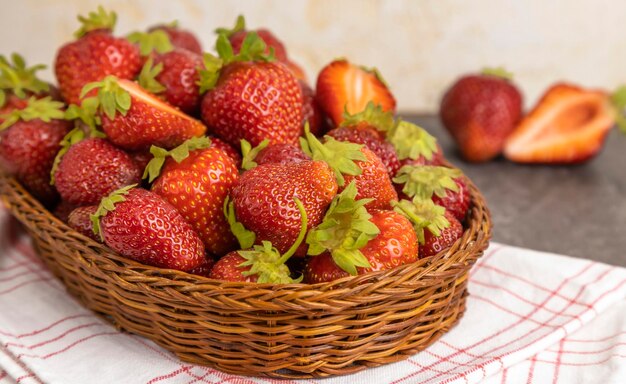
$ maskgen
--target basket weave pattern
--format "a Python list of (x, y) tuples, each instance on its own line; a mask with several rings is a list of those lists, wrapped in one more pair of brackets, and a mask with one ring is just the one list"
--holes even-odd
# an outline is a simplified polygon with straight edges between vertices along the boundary
[(189, 362), (210, 366), (228, 373), (281, 378), (310, 378), (353, 373), (363, 369), (404, 359), (425, 348), (457, 322), (465, 309), (466, 284), (470, 268), (486, 249), (491, 231), (490, 217), (483, 198), (473, 184), (468, 183), (473, 200), (464, 235), (451, 249), (415, 263), (390, 270), (313, 285), (302, 284), (280, 285), (222, 282), (175, 271), (146, 266), (121, 257), (106, 247), (75, 232), (48, 212), (12, 178), (0, 174), (0, 192), (4, 203), (32, 236), (36, 250), (50, 269), (85, 306), (103, 316), (119, 328), (149, 338)]

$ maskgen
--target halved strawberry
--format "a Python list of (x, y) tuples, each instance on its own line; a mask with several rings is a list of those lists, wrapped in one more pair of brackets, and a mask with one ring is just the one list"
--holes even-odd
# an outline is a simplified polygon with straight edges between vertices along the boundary
[(321, 108), (336, 126), (342, 123), (344, 111), (353, 114), (364, 110), (368, 103), (372, 102), (376, 105), (380, 105), (384, 111), (395, 112), (396, 102), (379, 72), (375, 69), (368, 69), (351, 63), (343, 58), (332, 62), (322, 69), (318, 76), (316, 88), (316, 98)]
[(170, 149), (181, 144), (186, 140), (193, 137), (202, 136), (207, 128), (199, 121), (194, 119), (169, 105), (143, 89), (134, 82), (117, 78), (113, 76), (107, 76), (104, 80), (86, 85), (81, 94), (82, 98), (92, 90), (97, 89), (98, 109), (102, 127), (109, 140), (118, 146), (131, 151), (146, 150), (152, 145)]
[(587, 90), (571, 84), (560, 83), (553, 86), (546, 92), (535, 107), (519, 124), (507, 139), (504, 150), (505, 157), (511, 161), (523, 163), (580, 163), (588, 160), (595, 156), (601, 149), (605, 138), (610, 129), (615, 123), (615, 111), (612, 105), (608, 94), (598, 90)]

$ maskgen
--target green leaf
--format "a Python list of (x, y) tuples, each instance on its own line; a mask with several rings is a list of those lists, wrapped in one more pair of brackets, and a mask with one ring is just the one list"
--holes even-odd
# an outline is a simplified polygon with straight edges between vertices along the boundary
[(227, 198), (224, 203), (223, 211), (229, 225), (232, 233), (237, 239), (240, 245), (240, 248), (245, 249), (252, 247), (256, 240), (256, 234), (253, 232), (245, 228), (243, 224), (237, 221), (233, 201), (232, 203), (228, 197)]
[(513, 73), (509, 72), (503, 67), (486, 67), (480, 72), (484, 75), (492, 76), (504, 79), (510, 81), (513, 79)]
[(77, 39), (80, 38), (89, 32), (100, 29), (113, 30), (117, 20), (117, 14), (114, 12), (106, 12), (103, 7), (99, 6), (96, 12), (89, 12), (87, 16), (78, 16), (78, 19), (82, 26), (73, 34)]
[(615, 115), (616, 123), (622, 132), (626, 134), (626, 85), (619, 87), (611, 96), (611, 101), (616, 111)]
[(408, 158), (413, 159), (417, 159), (421, 156), (431, 161), (433, 155), (438, 149), (436, 139), (422, 128), (412, 123), (400, 120), (388, 134), (386, 139), (395, 147), (399, 160), (403, 160)]
[[(47, 67), (41, 64), (30, 67), (27, 67), (26, 63), (20, 55), (14, 53), (11, 55), (12, 65), (4, 56), (0, 56), (0, 90), (10, 91), (16, 96), (22, 99), (27, 98), (27, 91), (36, 94), (49, 91), (50, 87), (48, 83), (41, 80), (37, 77), (36, 72)], [(1, 105), (5, 104), (2, 101)]]
[(58, 152), (54, 159), (50, 174), (50, 184), (53, 185), (55, 184), (55, 175), (62, 158), (67, 152), (71, 146), (83, 140), (85, 136), (84, 132), (80, 127), (76, 127), (69, 132), (69, 133), (65, 135), (61, 142), (58, 144), (61, 148)]
[(435, 204), (430, 199), (426, 200), (422, 200), (417, 197), (411, 201), (403, 199), (398, 202), (392, 202), (395, 211), (407, 217), (412, 223), (420, 244), (424, 244), (425, 240), (424, 235), (424, 229), (428, 230), (435, 236), (440, 236), (440, 231), (450, 226), (449, 222), (445, 216), (445, 208)]
[(442, 198), (446, 195), (448, 190), (455, 192), (459, 190), (458, 186), (454, 179), (462, 176), (462, 172), (457, 169), (438, 166), (424, 166), (404, 165), (397, 173), (393, 180), (396, 184), (403, 184), (403, 192), (408, 196), (412, 198), (417, 197), (423, 200), (431, 199), (434, 194)]
[(361, 123), (366, 123), (374, 127), (381, 132), (390, 132), (395, 125), (393, 114), (390, 112), (385, 112), (380, 105), (376, 105), (370, 101), (364, 110), (354, 114), (350, 114), (345, 108), (343, 116), (343, 120), (340, 126), (345, 127), (355, 126)]
[(30, 121), (35, 119), (39, 119), (45, 122), (49, 122), (54, 119), (64, 119), (65, 113), (63, 110), (64, 104), (61, 102), (53, 100), (50, 96), (38, 99), (33, 96), (29, 98), (26, 108), (20, 109), (16, 109), (1, 117), (6, 120), (0, 125), (0, 131), (7, 128), (20, 120), (25, 121)]
[(147, 56), (154, 52), (162, 54), (172, 51), (174, 47), (171, 42), (167, 33), (161, 29), (156, 29), (150, 32), (133, 32), (127, 36), (127, 40), (131, 42), (139, 45), (140, 52), (141, 56)]
[(369, 220), (373, 217), (367, 212), (365, 206), (371, 199), (355, 200), (357, 193), (356, 183), (352, 180), (343, 191), (334, 198), (329, 207), (321, 224), (309, 231), (306, 241), (309, 246), (308, 255), (316, 256), (328, 250), (338, 266), (354, 276), (357, 272), (356, 267), (370, 268), (370, 264), (360, 250), (372, 239), (376, 237), (380, 232), (377, 226)]
[(130, 94), (119, 85), (117, 77), (110, 75), (104, 78), (103, 80), (86, 84), (81, 91), (80, 97), (84, 98), (87, 94), (93, 90), (97, 90), (97, 102), (93, 101), (90, 101), (91, 105), (96, 107), (100, 112), (105, 114), (109, 119), (113, 120), (118, 112), (125, 116), (132, 105)]
[(104, 242), (104, 238), (100, 224), (100, 219), (105, 216), (110, 212), (115, 211), (115, 204), (125, 201), (126, 199), (124, 196), (128, 194), (131, 189), (135, 188), (138, 184), (132, 184), (119, 189), (113, 192), (106, 197), (102, 199), (95, 213), (89, 216), (92, 223), (92, 227), (94, 234), (99, 235), (101, 240)]
[(149, 176), (149, 182), (153, 182), (159, 175), (167, 157), (172, 157), (178, 164), (188, 157), (190, 152), (195, 150), (209, 148), (211, 145), (211, 139), (205, 136), (200, 137), (192, 137), (173, 149), (169, 150), (152, 145), (149, 152), (154, 156), (148, 163), (144, 171), (142, 178), (145, 178)]
[(199, 74), (199, 78), (198, 82), (199, 86), (199, 93), (204, 94), (205, 92), (214, 88), (219, 78), (221, 69), (224, 65), (224, 61), (220, 58), (213, 55), (209, 53), (203, 53), (203, 62), (204, 68), (199, 68), (198, 72)]
[(232, 46), (230, 42), (226, 36), (221, 34), (222, 35), (218, 35), (216, 42), (216, 50), (219, 56), (224, 62), (226, 64), (230, 63), (233, 58), (234, 58), (234, 54)]
[(243, 139), (241, 141), (241, 148), (243, 157), (242, 160), (242, 169), (249, 170), (257, 166), (257, 164), (254, 160), (259, 153), (265, 148), (269, 145), (269, 139), (265, 139), (256, 147), (252, 148), (250, 143), (247, 140)]
[(156, 76), (157, 76), (162, 72), (164, 64), (160, 63), (155, 66), (153, 64), (153, 58), (151, 57), (146, 60), (146, 61), (138, 77), (138, 81), (140, 86), (144, 89), (154, 94), (159, 94), (165, 91), (167, 89), (163, 85), (156, 80)]
[(80, 106), (73, 104), (69, 105), (65, 112), (65, 120), (74, 120), (82, 122), (90, 128), (90, 137), (105, 137), (104, 133), (98, 131), (97, 126), (102, 123), (97, 115), (97, 113), (99, 106), (99, 99), (96, 97), (83, 98)]
[(361, 150), (364, 145), (347, 142), (340, 142), (329, 136), (325, 136), (326, 142), (322, 143), (311, 133), (307, 122), (305, 125), (305, 138), (301, 139), (301, 146), (304, 152), (314, 160), (324, 161), (329, 164), (334, 173), (339, 186), (345, 186), (345, 181), (344, 174), (356, 176), (361, 174), (362, 170), (356, 162), (367, 161), (365, 154)]
[(228, 38), (229, 38), (235, 33), (246, 29), (246, 25), (244, 16), (243, 15), (239, 15), (236, 20), (235, 25), (232, 29), (226, 28), (216, 28), (215, 33), (219, 34), (224, 35)]
[(0, 89), (0, 108), (4, 107), (4, 106), (6, 103), (6, 94), (4, 90)]

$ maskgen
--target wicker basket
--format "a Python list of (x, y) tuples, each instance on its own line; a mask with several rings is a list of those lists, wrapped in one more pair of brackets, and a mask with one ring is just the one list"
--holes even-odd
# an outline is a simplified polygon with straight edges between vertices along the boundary
[(210, 366), (228, 373), (281, 378), (307, 378), (349, 374), (371, 367), (404, 359), (425, 348), (456, 323), (464, 312), (468, 271), (487, 247), (491, 228), (490, 217), (483, 198), (475, 186), (468, 182), (473, 202), (464, 234), (451, 249), (418, 262), (393, 269), (316, 285), (297, 284), (279, 285), (222, 282), (175, 271), (146, 266), (123, 258), (106, 247), (75, 232), (48, 212), (12, 178), (0, 174), (0, 192), (4, 203), (32, 236), (37, 251), (51, 270), (85, 306), (102, 315), (119, 328), (149, 338), (189, 362)]

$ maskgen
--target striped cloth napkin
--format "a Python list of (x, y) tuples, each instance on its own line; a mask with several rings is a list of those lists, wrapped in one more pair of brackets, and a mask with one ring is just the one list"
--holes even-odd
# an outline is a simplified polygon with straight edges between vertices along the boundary
[[(290, 382), (334, 384), (346, 383), (490, 383), (626, 383), (626, 269), (589, 261), (511, 247), (494, 243), (471, 272), (467, 312), (459, 324), (426, 350), (404, 361), (348, 376), (319, 380), (307, 380)], [(0, 384), (17, 383), (143, 383), (275, 383), (284, 381), (233, 376), (205, 367), (185, 363), (146, 339), (118, 331), (83, 307), (66, 293), (63, 287), (48, 271), (34, 253), (27, 237), (14, 232), (6, 211), (0, 211), (0, 353)]]

